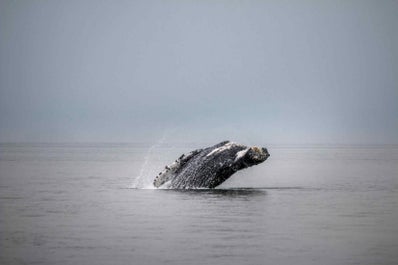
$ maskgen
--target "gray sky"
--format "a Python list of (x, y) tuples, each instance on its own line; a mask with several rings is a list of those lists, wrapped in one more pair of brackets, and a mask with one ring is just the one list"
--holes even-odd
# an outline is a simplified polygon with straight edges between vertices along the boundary
[(153, 141), (165, 135), (167, 141), (216, 141), (224, 139), (252, 142), (275, 143), (398, 143), (398, 1), (53, 1), (0, 1), (0, 141), (37, 141), (41, 142), (98, 141)]

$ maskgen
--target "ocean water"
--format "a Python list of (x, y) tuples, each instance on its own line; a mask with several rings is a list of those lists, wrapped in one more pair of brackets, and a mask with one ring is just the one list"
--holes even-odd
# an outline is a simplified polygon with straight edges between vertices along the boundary
[(164, 143), (156, 145), (136, 144), (0, 144), (0, 264), (221, 264), (297, 264), (370, 264), (398, 264), (398, 146), (266, 146), (272, 156), (264, 163), (237, 173), (215, 190), (197, 190), (183, 191), (150, 189), (152, 179), (163, 167), (181, 154), (204, 144), (173, 145)]

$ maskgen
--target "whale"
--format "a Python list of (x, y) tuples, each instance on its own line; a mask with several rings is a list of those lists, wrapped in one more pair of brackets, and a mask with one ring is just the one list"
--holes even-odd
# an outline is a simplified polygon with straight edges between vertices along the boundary
[(180, 189), (212, 189), (218, 186), (238, 171), (264, 162), (270, 155), (265, 147), (250, 147), (230, 141), (223, 141), (215, 145), (202, 149), (198, 149), (182, 155), (171, 164), (166, 166), (154, 179), (153, 184), (155, 188)]

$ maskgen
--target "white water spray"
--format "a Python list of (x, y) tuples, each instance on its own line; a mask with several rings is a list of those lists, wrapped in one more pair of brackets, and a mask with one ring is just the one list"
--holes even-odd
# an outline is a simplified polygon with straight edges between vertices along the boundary
[(145, 189), (153, 189), (154, 187), (152, 183), (152, 179), (153, 178), (149, 179), (150, 176), (153, 177), (150, 171), (149, 162), (152, 160), (154, 152), (158, 150), (164, 142), (166, 138), (166, 132), (165, 132), (160, 140), (155, 144), (149, 147), (149, 148), (144, 158), (144, 161), (141, 167), (139, 175), (135, 178), (132, 184), (132, 188)]

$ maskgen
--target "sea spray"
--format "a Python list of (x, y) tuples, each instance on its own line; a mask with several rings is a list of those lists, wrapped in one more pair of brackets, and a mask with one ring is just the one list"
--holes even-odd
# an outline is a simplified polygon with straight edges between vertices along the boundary
[(154, 171), (153, 167), (149, 166), (151, 165), (155, 155), (159, 153), (159, 149), (163, 144), (166, 138), (166, 131), (156, 144), (154, 144), (149, 147), (146, 154), (138, 176), (134, 179), (132, 184), (132, 188), (145, 189), (150, 189), (154, 188), (152, 182), (155, 171)]

